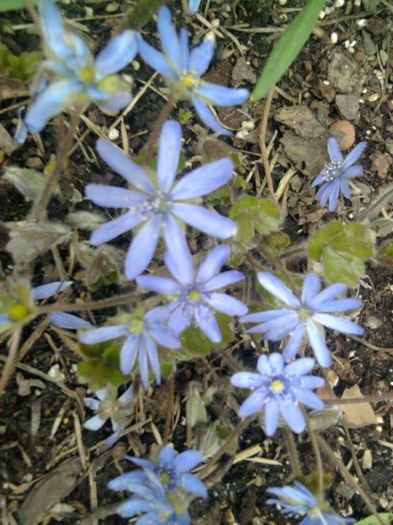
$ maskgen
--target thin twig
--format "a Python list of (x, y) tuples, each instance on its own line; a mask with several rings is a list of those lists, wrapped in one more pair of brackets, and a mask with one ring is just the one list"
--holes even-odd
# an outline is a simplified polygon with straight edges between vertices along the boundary
[(297, 478), (301, 478), (303, 475), (302, 468), (299, 459), (299, 457), (294, 438), (293, 434), (287, 426), (285, 426), (284, 429), (285, 444), (287, 449), (292, 469), (293, 475)]
[(269, 191), (274, 198), (274, 190), (270, 167), (268, 157), (266, 142), (266, 136), (269, 114), (275, 88), (273, 86), (269, 91), (266, 99), (259, 137), (259, 141), (264, 168), (267, 184)]
[(305, 409), (302, 409), (304, 417), (306, 421), (308, 434), (313, 450), (315, 458), (316, 464), (318, 484), (317, 489), (317, 499), (322, 502), (324, 498), (324, 475), (323, 464), (320, 451), (317, 440), (317, 433), (313, 431), (310, 422), (308, 415)]
[(5, 362), (0, 380), (0, 395), (3, 393), (10, 377), (15, 367), (19, 346), (20, 339), (22, 331), (22, 327), (17, 327), (15, 331), (12, 336), (11, 341), (9, 352)]
[(60, 311), (65, 312), (73, 312), (91, 310), (103, 309), (130, 303), (133, 301), (140, 300), (140, 295), (134, 292), (123, 294), (117, 296), (95, 301), (77, 303), (56, 303), (42, 306), (37, 309), (37, 314), (47, 314)]
[(169, 442), (169, 438), (170, 438), (173, 420), (174, 396), (175, 394), (174, 389), (175, 385), (174, 374), (169, 379), (167, 384), (168, 398), (168, 402), (167, 411), (164, 430), (163, 440), (165, 444)]

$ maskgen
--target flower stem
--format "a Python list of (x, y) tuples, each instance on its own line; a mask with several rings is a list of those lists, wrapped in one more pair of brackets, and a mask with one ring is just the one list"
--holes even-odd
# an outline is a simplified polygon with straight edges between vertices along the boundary
[(325, 494), (324, 485), (324, 475), (323, 464), (320, 450), (317, 439), (317, 435), (314, 431), (311, 426), (310, 420), (306, 411), (307, 410), (302, 409), (305, 419), (306, 419), (307, 429), (315, 457), (318, 480), (317, 493), (317, 498), (321, 503), (324, 499), (324, 492)]
[(22, 331), (22, 327), (17, 327), (12, 336), (11, 337), (11, 341), (10, 348), (2, 373), (0, 380), (0, 395), (3, 393), (10, 377), (15, 367), (19, 346), (20, 339)]
[(293, 434), (287, 426), (285, 426), (284, 429), (285, 444), (287, 449), (294, 477), (297, 478), (301, 478), (303, 475), (302, 468), (299, 459), (299, 457), (294, 438)]
[(266, 137), (267, 127), (270, 109), (274, 93), (275, 87), (273, 86), (269, 91), (266, 99), (259, 137), (259, 141), (266, 179), (268, 188), (273, 198), (275, 196), (273, 183), (269, 161), (266, 143)]
[(175, 102), (171, 96), (166, 102), (162, 108), (160, 113), (157, 119), (154, 124), (147, 146), (145, 155), (144, 160), (145, 165), (148, 166), (152, 159), (154, 153), (154, 149), (156, 145), (160, 131), (163, 125), (169, 116)]

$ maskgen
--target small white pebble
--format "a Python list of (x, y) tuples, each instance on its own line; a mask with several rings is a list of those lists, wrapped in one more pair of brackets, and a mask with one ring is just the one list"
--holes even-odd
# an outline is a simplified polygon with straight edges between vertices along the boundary
[(319, 15), (319, 19), (323, 20), (325, 18), (326, 14), (327, 13), (323, 10), (322, 10)]
[(354, 0), (354, 4), (356, 7), (360, 7), (361, 5), (361, 0)]
[(330, 41), (331, 39), (332, 44), (336, 44), (338, 40), (338, 34), (336, 32), (332, 32), (330, 36)]
[(364, 102), (365, 102), (363, 98), (359, 98), (359, 104), (364, 104)]
[(241, 130), (236, 133), (236, 137), (240, 139), (244, 139), (248, 136), (249, 132), (246, 130)]
[(367, 24), (367, 20), (365, 19), (358, 19), (356, 22), (357, 26), (360, 28), (362, 28), (366, 26)]
[(215, 35), (213, 31), (209, 31), (211, 32), (208, 32), (204, 39), (205, 41), (209, 41), (215, 43)]
[(286, 5), (287, 4), (287, 0), (279, 0), (279, 4), (282, 6)]
[(363, 88), (362, 93), (365, 94), (368, 92), (367, 88)]
[(335, 7), (343, 7), (345, 4), (345, 0), (336, 0), (335, 3)]
[(347, 48), (349, 48), (350, 44), (350, 40), (345, 40), (344, 42), (344, 46)]
[(218, 28), (220, 25), (220, 20), (217, 18), (216, 18), (211, 21), (211, 26), (214, 28)]
[(371, 130), (366, 130), (366, 135), (369, 135), (367, 136), (371, 135)]
[(378, 424), (375, 428), (376, 431), (380, 433), (384, 432), (383, 431), (383, 427), (379, 425)]
[(378, 93), (374, 93), (372, 94), (368, 97), (368, 101), (370, 102), (374, 102), (379, 99), (379, 95)]
[(327, 15), (332, 14), (334, 12), (334, 8), (333, 6), (331, 7), (326, 7), (326, 9), (325, 10)]
[(136, 61), (138, 60), (133, 60), (131, 63), (131, 64), (135, 71), (138, 71), (139, 70), (141, 66), (140, 67), (140, 62)]
[(325, 80), (324, 79), (323, 84), (327, 86), (330, 85), (330, 84), (329, 80)]
[(245, 130), (251, 130), (255, 129), (255, 122), (251, 120), (247, 121), (243, 121), (241, 125), (242, 129)]
[(119, 131), (115, 128), (111, 128), (108, 134), (108, 138), (113, 141), (114, 140), (118, 139), (119, 135)]

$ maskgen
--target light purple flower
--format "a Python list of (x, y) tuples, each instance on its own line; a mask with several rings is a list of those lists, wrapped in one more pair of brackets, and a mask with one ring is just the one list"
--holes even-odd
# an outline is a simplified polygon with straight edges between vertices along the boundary
[(87, 420), (83, 425), (87, 430), (97, 431), (103, 426), (109, 418), (114, 432), (106, 441), (107, 446), (112, 446), (119, 438), (120, 432), (125, 429), (130, 420), (130, 416), (133, 409), (132, 401), (133, 395), (133, 388), (132, 384), (120, 397), (117, 397), (117, 388), (112, 385), (106, 387), (98, 390), (95, 393), (96, 398), (85, 398), (84, 401), (85, 406), (96, 412), (96, 415)]
[(148, 388), (148, 366), (149, 362), (155, 376), (157, 385), (161, 382), (160, 366), (157, 349), (157, 344), (167, 348), (175, 349), (180, 347), (180, 343), (172, 330), (166, 326), (166, 322), (170, 314), (167, 308), (163, 307), (158, 307), (148, 311), (142, 318), (137, 311), (136, 316), (130, 316), (129, 322), (122, 324), (102, 327), (84, 331), (79, 337), (82, 343), (90, 345), (117, 338), (125, 338), (120, 354), (120, 368), (123, 374), (128, 375), (132, 370), (138, 358), (139, 370), (143, 386)]
[(245, 417), (261, 411), (264, 407), (265, 432), (269, 436), (273, 435), (277, 429), (280, 413), (293, 432), (300, 433), (305, 429), (305, 419), (299, 404), (301, 403), (312, 409), (321, 410), (324, 405), (323, 401), (310, 390), (321, 387), (324, 381), (321, 377), (306, 375), (313, 369), (315, 362), (312, 358), (300, 358), (285, 366), (283, 358), (280, 353), (274, 353), (270, 356), (262, 355), (258, 358), (257, 367), (257, 372), (239, 372), (234, 374), (231, 379), (231, 383), (240, 388), (252, 389), (253, 391), (240, 407), (239, 415)]
[(313, 272), (307, 274), (304, 280), (300, 299), (278, 278), (267, 272), (259, 272), (257, 276), (260, 283), (265, 289), (286, 305), (282, 308), (249, 314), (242, 318), (241, 322), (258, 324), (247, 331), (251, 333), (262, 333), (264, 338), (271, 341), (279, 341), (286, 336), (290, 336), (283, 352), (284, 360), (290, 360), (298, 353), (304, 337), (306, 335), (316, 358), (319, 364), (324, 367), (329, 367), (331, 362), (330, 354), (325, 341), (324, 327), (348, 334), (362, 335), (364, 331), (362, 327), (340, 315), (333, 315), (349, 310), (358, 309), (361, 305), (361, 300), (354, 298), (337, 298), (347, 290), (346, 284), (337, 283), (329, 286), (321, 291), (321, 283), (319, 277)]
[(54, 325), (60, 328), (72, 330), (77, 330), (81, 328), (88, 328), (93, 326), (91, 323), (77, 316), (67, 313), (59, 311), (60, 312), (55, 312), (49, 315), (49, 321)]
[(295, 486), (273, 487), (266, 490), (275, 497), (268, 500), (267, 503), (272, 505), (279, 504), (281, 510), (285, 513), (291, 515), (301, 514), (306, 515), (300, 523), (302, 525), (341, 525), (350, 524), (356, 522), (351, 518), (345, 518), (333, 513), (325, 502), (319, 502), (317, 498), (303, 485), (295, 480)]
[(312, 183), (312, 187), (322, 184), (314, 197), (319, 201), (323, 208), (329, 200), (329, 211), (333, 211), (336, 209), (338, 196), (341, 192), (346, 198), (350, 198), (350, 189), (348, 181), (355, 177), (362, 175), (363, 171), (362, 166), (358, 164), (354, 165), (358, 160), (363, 152), (367, 144), (366, 142), (361, 142), (350, 152), (348, 156), (344, 159), (336, 139), (328, 138), (328, 153), (330, 158), (330, 162), (326, 163), (324, 168)]
[(218, 311), (230, 316), (237, 316), (244, 315), (247, 311), (247, 306), (239, 300), (228, 295), (215, 291), (244, 279), (244, 275), (237, 271), (219, 272), (229, 256), (230, 251), (227, 246), (222, 245), (213, 249), (202, 262), (198, 270), (194, 272), (192, 258), (189, 250), (179, 253), (177, 257), (173, 257), (168, 251), (165, 255), (165, 263), (174, 278), (169, 278), (151, 275), (144, 275), (137, 278), (137, 283), (141, 286), (150, 290), (167, 295), (176, 295), (175, 299), (167, 305), (170, 312), (169, 325), (178, 335), (190, 324), (196, 324), (209, 339), (214, 342), (221, 342), (222, 336), (214, 312)]
[(207, 104), (214, 104), (220, 106), (230, 106), (243, 103), (249, 97), (248, 89), (234, 89), (204, 81), (200, 78), (207, 70), (214, 52), (214, 42), (207, 38), (201, 45), (189, 51), (188, 34), (185, 28), (181, 29), (178, 35), (172, 22), (170, 12), (167, 7), (161, 7), (158, 13), (158, 28), (163, 54), (148, 44), (138, 35), (138, 43), (139, 51), (144, 60), (164, 77), (176, 97), (181, 100), (190, 100), (199, 116), (206, 126), (217, 132), (227, 135), (231, 133), (221, 126), (208, 108)]
[(100, 139), (97, 143), (97, 149), (100, 155), (111, 168), (125, 178), (136, 190), (96, 184), (88, 184), (86, 188), (86, 196), (99, 206), (107, 207), (128, 208), (126, 213), (100, 226), (93, 232), (90, 242), (95, 245), (101, 244), (139, 226), (139, 230), (131, 244), (125, 260), (125, 274), (129, 279), (133, 279), (144, 271), (153, 257), (161, 232), (168, 250), (176, 257), (185, 257), (184, 253), (188, 250), (183, 232), (178, 223), (183, 222), (212, 236), (220, 238), (228, 238), (236, 233), (236, 225), (233, 221), (197, 204), (189, 202), (210, 193), (226, 183), (232, 176), (233, 166), (230, 158), (223, 158), (196, 168), (176, 182), (175, 179), (180, 155), (182, 134), (180, 125), (173, 121), (167, 121), (163, 126), (159, 140), (157, 172), (153, 180), (148, 176), (148, 172), (132, 161), (109, 142)]
[(151, 470), (147, 469), (121, 475), (108, 483), (108, 488), (115, 490), (126, 490), (134, 495), (120, 505), (117, 511), (119, 515), (125, 518), (133, 517), (139, 514), (144, 514), (136, 521), (136, 525), (191, 525), (191, 520), (187, 508), (192, 499), (179, 492), (167, 492), (162, 483), (161, 478)]
[(195, 14), (199, 8), (201, 1), (202, 0), (189, 0), (188, 7), (191, 14)]
[(23, 125), (19, 124), (16, 134), (16, 138), (19, 142), (23, 142), (27, 131), (38, 132), (42, 130), (50, 119), (68, 107), (85, 104), (92, 101), (104, 110), (110, 113), (115, 112), (124, 107), (132, 100), (128, 83), (115, 74), (129, 63), (137, 53), (136, 35), (134, 31), (128, 30), (114, 37), (102, 51), (94, 59), (85, 43), (78, 35), (65, 30), (61, 15), (53, 0), (41, 0), (39, 5), (41, 29), (46, 57), (39, 69), (38, 75), (32, 86), (32, 93), (35, 98), (25, 117)]

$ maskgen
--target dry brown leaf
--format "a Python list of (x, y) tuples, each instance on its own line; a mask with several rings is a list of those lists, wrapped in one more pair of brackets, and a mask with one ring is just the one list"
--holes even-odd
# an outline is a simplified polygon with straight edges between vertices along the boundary
[[(364, 403), (342, 404), (344, 410), (346, 422), (350, 428), (360, 428), (365, 426), (378, 424), (375, 413), (370, 403), (366, 401)], [(342, 399), (357, 398), (364, 397), (358, 385), (355, 385), (343, 392)]]

